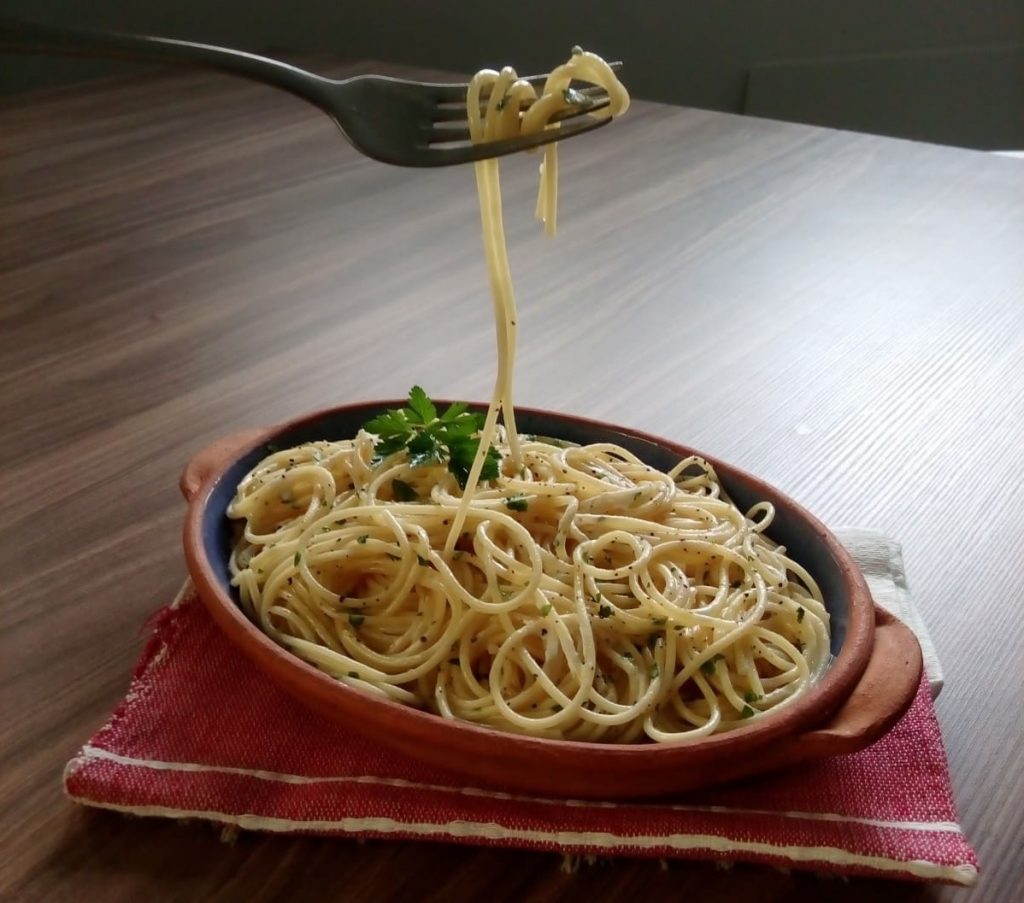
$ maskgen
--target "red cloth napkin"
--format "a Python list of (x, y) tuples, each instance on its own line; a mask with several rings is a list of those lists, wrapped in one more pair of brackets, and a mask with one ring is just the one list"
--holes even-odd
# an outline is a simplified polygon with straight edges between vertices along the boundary
[(880, 875), (903, 879), (971, 884), (977, 877), (977, 859), (957, 822), (943, 745), (925, 682), (903, 720), (883, 739), (863, 752), (804, 765), (774, 776), (665, 801), (613, 803), (555, 800), (465, 786), (461, 779), (384, 748), (310, 712), (282, 692), (223, 638), (191, 589), (156, 617), (154, 633), (138, 664), (128, 693), (109, 721), (66, 766), (65, 791), (78, 803), (141, 815), (198, 818), (254, 830), (367, 838), (398, 837), (545, 850), (568, 854), (743, 861), (847, 875)]

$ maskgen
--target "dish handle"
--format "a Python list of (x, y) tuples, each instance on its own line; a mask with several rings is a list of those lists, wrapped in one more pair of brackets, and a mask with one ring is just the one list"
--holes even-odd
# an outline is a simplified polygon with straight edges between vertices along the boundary
[(876, 606), (876, 624), (873, 649), (865, 672), (849, 697), (824, 724), (796, 736), (772, 751), (787, 765), (802, 761), (855, 752), (867, 747), (888, 732), (909, 708), (920, 687), (923, 665), (921, 650), (915, 634), (904, 624), (888, 612)]
[(220, 472), (244, 450), (257, 444), (263, 438), (273, 434), (272, 428), (263, 427), (239, 431), (217, 439), (194, 455), (185, 466), (179, 481), (179, 487), (186, 501), (191, 502), (211, 477)]

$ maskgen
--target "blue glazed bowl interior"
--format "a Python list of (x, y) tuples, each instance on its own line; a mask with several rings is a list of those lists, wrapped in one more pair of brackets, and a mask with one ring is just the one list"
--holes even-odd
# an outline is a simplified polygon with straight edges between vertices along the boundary
[[(839, 564), (812, 524), (795, 513), (789, 506), (776, 504), (775, 518), (767, 533), (773, 540), (785, 546), (789, 555), (804, 566), (819, 584), (831, 618), (831, 650), (834, 657), (838, 655), (847, 632), (849, 621), (849, 597)], [(667, 471), (678, 463), (680, 455), (669, 448), (611, 426), (603, 426), (550, 413), (516, 409), (519, 432), (557, 438), (577, 444), (615, 443), (629, 450), (652, 467)], [(238, 602), (237, 591), (231, 586), (228, 565), (232, 541), (232, 528), (226, 512), (239, 482), (269, 452), (265, 443), (234, 461), (213, 487), (202, 514), (202, 540), (206, 556), (224, 591)], [(392, 404), (378, 403), (342, 408), (284, 429), (269, 439), (276, 447), (285, 448), (319, 440), (336, 440), (354, 437), (365, 422)], [(738, 507), (745, 511), (764, 498), (743, 480), (729, 478), (731, 474), (719, 472), (724, 488)], [(472, 409), (483, 410), (482, 406), (472, 405)]]

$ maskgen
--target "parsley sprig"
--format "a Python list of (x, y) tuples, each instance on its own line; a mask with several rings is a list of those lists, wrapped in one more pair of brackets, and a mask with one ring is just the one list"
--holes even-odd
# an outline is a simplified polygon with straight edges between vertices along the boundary
[[(437, 464), (446, 464), (449, 471), (453, 473), (461, 487), (465, 487), (473, 461), (479, 448), (479, 432), (485, 420), (485, 414), (469, 412), (465, 403), (453, 403), (438, 417), (437, 408), (421, 387), (415, 385), (410, 391), (407, 407), (387, 410), (364, 424), (363, 428), (381, 439), (375, 447), (376, 456), (382, 459), (402, 450), (407, 452), (410, 466), (415, 468)], [(487, 451), (480, 477), (484, 481), (496, 479), (499, 474), (500, 454), (492, 445)]]

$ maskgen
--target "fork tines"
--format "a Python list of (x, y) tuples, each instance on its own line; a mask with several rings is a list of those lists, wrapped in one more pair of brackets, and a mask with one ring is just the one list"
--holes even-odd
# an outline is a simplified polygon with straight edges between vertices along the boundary
[[(436, 107), (433, 117), (433, 124), (429, 140), (430, 145), (455, 143), (469, 141), (470, 137), (467, 118), (467, 109), (464, 98), (460, 104), (450, 101), (446, 101)], [(579, 98), (578, 105), (573, 109), (564, 110), (552, 117), (552, 122), (561, 122), (567, 124), (584, 115), (606, 108), (610, 102), (606, 91), (597, 85), (573, 92)], [(532, 102), (524, 104), (523, 108), (528, 109)]]

